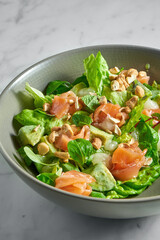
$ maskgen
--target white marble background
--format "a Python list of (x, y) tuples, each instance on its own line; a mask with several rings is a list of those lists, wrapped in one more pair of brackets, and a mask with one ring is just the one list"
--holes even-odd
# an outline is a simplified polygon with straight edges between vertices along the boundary
[[(16, 75), (29, 66), (38, 61), (51, 55), (67, 50), (90, 45), (115, 43), (141, 45), (160, 48), (160, 0), (113, 0), (53, 0), (0, 0), (0, 92)], [(84, 216), (67, 211), (56, 205), (45, 200), (26, 185), (16, 176), (0, 155), (0, 240), (34, 240), (39, 239), (76, 240), (117, 239), (121, 240), (158, 239), (160, 234), (160, 215), (141, 219), (123, 220), (114, 220), (100, 219)]]

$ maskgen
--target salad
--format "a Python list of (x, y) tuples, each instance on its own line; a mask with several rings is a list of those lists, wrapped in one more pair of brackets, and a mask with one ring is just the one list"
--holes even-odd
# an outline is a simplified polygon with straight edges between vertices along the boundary
[(160, 86), (155, 80), (152, 85), (148, 84), (150, 78), (148, 75), (149, 64), (146, 64), (146, 69), (139, 71), (133, 68), (127, 69), (115, 67), (109, 69), (106, 61), (99, 51), (96, 56), (92, 54), (84, 60), (84, 74), (78, 78), (73, 83), (58, 80), (50, 82), (47, 86), (44, 93), (32, 87), (27, 82), (25, 89), (33, 98), (34, 104), (34, 109), (24, 109), (13, 118), (21, 124), (17, 137), (20, 145), (18, 152), (28, 166), (35, 169), (37, 179), (56, 188), (73, 193), (88, 196), (108, 199), (133, 197), (141, 193), (157, 179), (160, 175), (159, 153), (160, 147)]

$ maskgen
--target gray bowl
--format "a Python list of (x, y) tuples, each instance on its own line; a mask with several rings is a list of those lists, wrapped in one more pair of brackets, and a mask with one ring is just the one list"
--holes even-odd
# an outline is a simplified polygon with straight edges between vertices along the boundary
[(83, 59), (92, 53), (96, 54), (100, 50), (107, 61), (110, 67), (116, 66), (123, 67), (127, 69), (133, 67), (142, 70), (146, 63), (150, 63), (151, 67), (149, 71), (152, 80), (158, 80), (160, 75), (160, 50), (136, 46), (114, 45), (110, 45), (106, 46), (95, 46), (78, 49), (62, 53), (48, 58), (32, 66), (15, 78), (7, 87), (0, 96), (0, 108), (1, 112), (0, 121), (0, 149), (5, 159), (17, 174), (26, 183), (37, 192), (46, 198), (69, 209), (76, 211), (80, 213), (92, 216), (110, 218), (132, 218), (152, 215), (160, 213), (160, 178), (158, 180), (138, 197), (127, 199), (116, 199), (110, 200), (81, 196), (73, 194), (54, 188), (36, 179), (33, 170), (27, 168), (17, 153), (16, 132), (17, 125), (13, 122), (13, 116), (18, 113), (24, 108), (29, 108), (32, 104), (32, 100), (28, 95), (24, 93), (25, 82), (29, 82), (34, 87), (38, 89), (43, 90), (50, 81), (57, 80), (67, 80), (72, 82), (76, 77), (80, 76), (84, 72), (83, 65)]

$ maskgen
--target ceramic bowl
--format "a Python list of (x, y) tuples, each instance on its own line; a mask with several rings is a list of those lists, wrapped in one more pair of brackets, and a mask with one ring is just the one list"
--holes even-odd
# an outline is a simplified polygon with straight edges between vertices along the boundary
[(25, 82), (29, 82), (34, 87), (40, 90), (44, 90), (47, 84), (51, 81), (59, 79), (60, 80), (67, 80), (72, 82), (75, 78), (81, 76), (84, 71), (83, 64), (83, 59), (87, 57), (92, 53), (96, 54), (100, 50), (110, 67), (118, 66), (127, 69), (132, 67), (140, 70), (144, 69), (145, 63), (150, 63), (151, 67), (149, 71), (152, 80), (158, 80), (160, 75), (160, 50), (137, 46), (115, 45), (106, 45), (102, 46), (95, 46), (77, 49), (62, 53), (45, 59), (29, 68), (14, 79), (3, 92), (0, 97), (0, 109), (1, 113), (0, 118), (0, 147), (2, 154), (5, 159), (21, 179), (37, 192), (46, 198), (64, 207), (78, 212), (84, 214), (98, 217), (111, 218), (132, 218), (152, 215), (160, 213), (160, 178), (151, 186), (140, 195), (137, 197), (126, 199), (115, 199), (111, 200), (88, 197), (73, 194), (57, 189), (42, 182), (36, 179), (32, 169), (28, 169), (17, 153), (17, 144), (16, 139), (17, 127), (13, 120), (13, 116), (18, 113), (23, 109), (31, 107), (32, 100), (28, 95), (24, 93)]

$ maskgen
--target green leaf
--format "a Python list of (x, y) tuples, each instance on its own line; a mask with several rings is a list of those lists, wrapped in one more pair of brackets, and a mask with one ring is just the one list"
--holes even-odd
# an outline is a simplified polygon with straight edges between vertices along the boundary
[(57, 80), (50, 82), (47, 87), (46, 90), (46, 94), (48, 95), (53, 94), (57, 95), (55, 94), (59, 94), (69, 91), (72, 87), (71, 83), (67, 82), (69, 81), (64, 81)]
[(71, 158), (76, 162), (82, 166), (88, 161), (90, 157), (93, 153), (93, 147), (90, 141), (83, 139), (75, 139), (77, 140), (73, 140), (68, 143), (68, 151), (70, 155)]
[(62, 168), (56, 167), (55, 167), (52, 172), (53, 173), (49, 173), (43, 172), (45, 173), (41, 173), (37, 176), (37, 180), (38, 179), (43, 182), (49, 185), (54, 186), (55, 184), (55, 179), (61, 175), (62, 173)]
[(96, 58), (93, 53), (87, 58), (84, 61), (85, 74), (90, 87), (94, 88), (95, 92), (101, 95), (103, 86), (103, 80), (107, 78), (108, 65), (103, 57), (100, 52), (98, 52)]
[(82, 96), (82, 100), (86, 106), (88, 111), (93, 112), (97, 109), (96, 108), (100, 106), (97, 96), (87, 95), (83, 97)]
[(48, 96), (44, 96), (42, 92), (30, 86), (29, 83), (26, 83), (25, 89), (27, 90), (34, 99), (34, 104), (36, 108), (40, 108), (44, 106), (42, 105), (45, 103), (50, 103), (52, 102), (52, 98)]
[(61, 164), (63, 171), (64, 172), (74, 170), (79, 171), (79, 168), (71, 163), (69, 162), (67, 163), (63, 163)]
[(72, 86), (74, 86), (80, 83), (84, 83), (86, 87), (90, 87), (89, 86), (87, 79), (85, 75), (81, 75), (83, 76), (77, 78), (72, 84)]
[(106, 198), (110, 199), (117, 198), (125, 198), (140, 194), (142, 192), (156, 180), (160, 175), (160, 165), (153, 165), (155, 166), (151, 166), (143, 168), (140, 170), (137, 178), (134, 178), (125, 182), (117, 181), (116, 187), (111, 191), (106, 192)]
[(121, 107), (125, 105), (125, 103), (128, 99), (128, 96), (127, 91), (112, 91), (110, 87), (108, 86), (104, 86), (103, 90), (102, 95), (104, 95), (107, 99), (108, 100), (114, 104), (117, 104), (121, 106)]
[(103, 193), (95, 191), (92, 191), (90, 195), (91, 197), (102, 198), (106, 198), (106, 197)]
[(147, 148), (147, 152), (146, 156), (149, 157), (151, 157), (153, 159), (153, 163), (151, 164), (157, 164), (159, 160), (157, 145), (158, 141), (159, 141), (159, 137), (157, 132), (143, 120), (141, 120), (138, 124), (136, 128), (138, 130), (139, 134), (139, 145), (142, 150)]
[(130, 99), (134, 94), (135, 96), (135, 90), (137, 86), (139, 86), (144, 89), (145, 95), (148, 96), (152, 96), (152, 93), (149, 88), (146, 87), (145, 84), (140, 83), (138, 80), (135, 80), (135, 81), (131, 83), (129, 87), (127, 89), (128, 95)]
[(39, 111), (39, 109), (32, 110), (26, 109), (24, 109), (24, 110), (15, 116), (14, 119), (16, 119), (20, 124), (24, 126), (25, 125), (40, 125), (44, 127), (45, 129), (45, 133), (48, 134), (51, 132), (52, 127), (57, 126), (62, 126), (64, 124), (64, 120), (62, 118), (61, 120), (56, 118), (57, 117), (53, 117), (46, 114), (44, 114), (44, 112)]
[(92, 122), (92, 120), (90, 116), (88, 116), (88, 113), (84, 111), (80, 111), (76, 112), (72, 117), (72, 120), (75, 125), (79, 127), (82, 127), (84, 125), (90, 125)]

